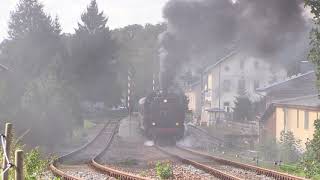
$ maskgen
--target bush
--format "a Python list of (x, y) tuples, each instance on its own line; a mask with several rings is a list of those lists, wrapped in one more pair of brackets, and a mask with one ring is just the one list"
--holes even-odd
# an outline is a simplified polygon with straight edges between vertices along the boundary
[(40, 153), (39, 148), (34, 148), (36, 149), (33, 149), (25, 155), (25, 174), (26, 180), (34, 180), (38, 179), (48, 166), (50, 162), (50, 160), (43, 160)]
[(306, 145), (306, 151), (303, 156), (301, 163), (301, 167), (303, 167), (305, 173), (308, 178), (312, 178), (311, 177), (315, 178), (320, 176), (320, 131), (320, 119), (316, 120), (314, 125), (315, 127), (315, 131), (312, 140), (307, 142)]
[(157, 176), (161, 179), (168, 179), (173, 176), (173, 172), (172, 167), (169, 163), (165, 163), (157, 162), (156, 166), (156, 170)]
[[(40, 152), (39, 148), (35, 148), (27, 152), (24, 156), (24, 170), (25, 180), (36, 180), (41, 178), (42, 173), (46, 170), (49, 165), (50, 161), (51, 163), (51, 158), (47, 159), (43, 159)], [(11, 145), (10, 159), (14, 164), (14, 159), (15, 151), (20, 149), (24, 149), (25, 145), (21, 145), (15, 137), (13, 134), (13, 137)], [(12, 167), (9, 171), (9, 179), (13, 179), (14, 175), (14, 171)], [(2, 165), (3, 159), (3, 151), (1, 146), (0, 151), (0, 162)], [(58, 179), (56, 178), (55, 180), (59, 180), (59, 177)]]
[(281, 132), (280, 143), (280, 156), (282, 161), (287, 162), (294, 162), (298, 161), (301, 155), (300, 151), (299, 153), (300, 145), (301, 140), (296, 140), (292, 132), (290, 131), (283, 131)]

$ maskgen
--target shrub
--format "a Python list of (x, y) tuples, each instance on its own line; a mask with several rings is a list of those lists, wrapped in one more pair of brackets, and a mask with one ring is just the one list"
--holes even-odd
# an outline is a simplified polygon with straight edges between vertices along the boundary
[(320, 128), (320, 121), (319, 119), (315, 121), (315, 131), (312, 140), (307, 142), (306, 145), (306, 151), (303, 156), (301, 163), (301, 167), (303, 167), (305, 173), (308, 178), (315, 177), (319, 177), (320, 173)]
[(156, 166), (156, 170), (157, 176), (161, 179), (168, 179), (173, 176), (173, 172), (172, 167), (169, 163), (165, 163), (157, 162)]
[(291, 131), (283, 131), (281, 132), (280, 143), (280, 154), (281, 160), (283, 160), (285, 162), (294, 162), (298, 161), (301, 155), (301, 154), (299, 151), (300, 147), (300, 143), (301, 141), (296, 139)]
[(43, 160), (40, 153), (39, 148), (34, 148), (36, 149), (33, 149), (25, 155), (25, 174), (26, 180), (34, 180), (38, 179), (45, 170), (49, 164), (50, 162), (50, 160)]

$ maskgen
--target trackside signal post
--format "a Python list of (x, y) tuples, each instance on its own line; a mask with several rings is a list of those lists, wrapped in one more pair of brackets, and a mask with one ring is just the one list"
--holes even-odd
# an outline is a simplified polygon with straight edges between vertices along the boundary
[(135, 85), (134, 84), (133, 78), (134, 78), (135, 71), (133, 66), (131, 65), (128, 71), (128, 77), (127, 94), (127, 107), (129, 115), (129, 133), (131, 136), (131, 119), (133, 107), (134, 102), (133, 99), (133, 89)]

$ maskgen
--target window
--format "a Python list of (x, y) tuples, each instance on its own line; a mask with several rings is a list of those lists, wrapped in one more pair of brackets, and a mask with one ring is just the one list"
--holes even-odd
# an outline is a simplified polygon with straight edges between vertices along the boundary
[(283, 108), (284, 116), (284, 131), (286, 132), (287, 131), (288, 119), (287, 120), (288, 116), (288, 109), (287, 108)]
[(224, 102), (224, 108), (226, 112), (230, 112), (230, 102)]
[(223, 90), (227, 92), (229, 92), (231, 88), (231, 81), (229, 80), (224, 80), (223, 83)]
[(307, 111), (305, 111), (304, 122), (304, 129), (309, 129), (309, 112)]
[(299, 128), (299, 110), (297, 108), (297, 128)]

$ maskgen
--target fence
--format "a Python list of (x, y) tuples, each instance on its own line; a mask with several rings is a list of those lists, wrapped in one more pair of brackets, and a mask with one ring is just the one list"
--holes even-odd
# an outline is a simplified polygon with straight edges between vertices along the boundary
[(21, 150), (16, 150), (15, 153), (15, 162), (13, 163), (10, 158), (11, 158), (11, 145), (13, 137), (13, 135), (12, 128), (13, 128), (11, 123), (7, 123), (5, 129), (5, 134), (1, 134), (0, 136), (1, 140), (1, 144), (3, 153), (3, 159), (2, 157), (3, 162), (1, 175), (2, 179), (3, 180), (8, 180), (9, 178), (9, 171), (10, 169), (14, 169), (15, 171), (15, 180), (24, 180), (23, 167), (23, 151)]

